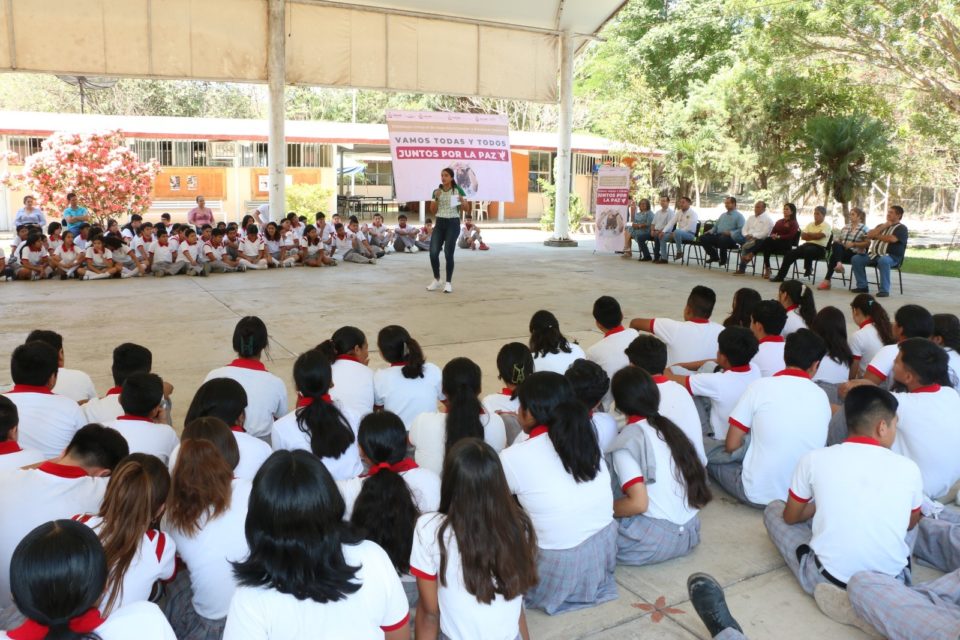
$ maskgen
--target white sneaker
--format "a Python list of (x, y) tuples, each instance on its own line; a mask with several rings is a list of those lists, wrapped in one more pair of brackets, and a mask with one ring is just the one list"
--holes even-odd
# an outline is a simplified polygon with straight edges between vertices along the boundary
[(435, 291), (440, 289), (443, 287), (442, 283), (438, 280), (434, 280), (431, 284), (426, 287), (427, 291)]
[(133, 273), (129, 271), (125, 270), (121, 273), (121, 279), (127, 279), (131, 277), (132, 277)]
[(388, 244), (385, 249), (385, 253), (388, 254), (394, 253), (395, 249), (392, 244)]
[(91, 274), (89, 273), (85, 273), (82, 279), (85, 281), (87, 281), (91, 279)]
[(410, 247), (409, 249), (411, 253), (418, 253), (420, 250), (420, 248), (416, 246), (412, 246), (414, 247)]
[(452, 285), (450, 282), (446, 282), (444, 286), (443, 291), (445, 293), (452, 293), (453, 291)]

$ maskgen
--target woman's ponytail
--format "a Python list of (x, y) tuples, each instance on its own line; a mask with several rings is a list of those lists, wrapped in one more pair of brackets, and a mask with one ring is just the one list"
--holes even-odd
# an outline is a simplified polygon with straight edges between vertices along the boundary
[(414, 338), (409, 338), (405, 343), (405, 359), (406, 363), (402, 369), (403, 376), (408, 379), (413, 379), (422, 378), (424, 374), (425, 357), (419, 344)]
[(483, 410), (479, 397), (482, 373), (479, 366), (467, 358), (454, 358), (444, 367), (442, 375), (442, 387), (446, 400), (447, 408), (445, 453), (449, 451), (458, 440), (471, 437), (484, 439), (484, 428), (480, 417)]
[(383, 358), (393, 365), (403, 364), (402, 373), (405, 378), (410, 379), (422, 378), (424, 374), (425, 357), (419, 343), (411, 337), (409, 333), (404, 327), (397, 325), (388, 325), (380, 330), (377, 339), (377, 345)]
[(297, 427), (310, 437), (311, 452), (321, 458), (339, 458), (355, 440), (353, 431), (343, 414), (330, 400), (328, 394), (332, 380), (331, 364), (325, 353), (318, 349), (302, 353), (295, 362), (293, 374), (296, 387), (302, 399), (306, 401), (296, 412)]
[(596, 433), (590, 421), (589, 413), (583, 403), (571, 398), (562, 402), (555, 407), (553, 412), (546, 422), (547, 432), (562, 463), (565, 470), (572, 475), (577, 482), (585, 482), (593, 480), (599, 474), (601, 455)]
[(387, 468), (380, 470), (363, 481), (362, 488), (355, 502), (350, 522), (360, 529), (365, 539), (375, 542), (386, 551), (398, 573), (405, 574), (409, 572), (411, 551), (415, 526), (419, 513), (410, 490), (404, 479), (399, 474)]
[(696, 509), (703, 508), (712, 498), (712, 494), (708, 485), (705, 468), (688, 436), (673, 422), (668, 418), (657, 413), (647, 417), (647, 422), (657, 431), (661, 438), (668, 446), (675, 464), (675, 478), (677, 482), (686, 488), (686, 499), (689, 506)]

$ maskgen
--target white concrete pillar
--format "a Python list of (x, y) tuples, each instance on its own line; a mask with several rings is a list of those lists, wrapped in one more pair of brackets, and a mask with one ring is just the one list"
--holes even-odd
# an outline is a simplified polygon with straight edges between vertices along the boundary
[(269, 123), (268, 157), (269, 173), (269, 201), (271, 218), (277, 220), (285, 216), (285, 172), (286, 164), (284, 88), (285, 84), (285, 0), (268, 0), (268, 45)]
[(576, 246), (577, 243), (569, 238), (569, 201), (571, 182), (571, 165), (573, 90), (574, 36), (568, 31), (561, 35), (560, 99), (558, 152), (557, 159), (558, 164), (555, 209), (555, 229), (552, 238), (544, 243), (550, 246)]
[(505, 204), (502, 200), (498, 204), (498, 214), (497, 218), (499, 222), (503, 222), (505, 218)]
[(425, 224), (426, 218), (426, 201), (420, 201), (419, 206), (419, 215), (420, 225)]
[[(7, 187), (0, 185), (0, 230), (13, 230), (13, 217), (10, 212), (9, 199), (9, 192)], [(9, 164), (6, 158), (6, 154), (8, 150), (8, 136), (4, 135), (0, 135), (0, 174), (6, 174), (9, 170)]]

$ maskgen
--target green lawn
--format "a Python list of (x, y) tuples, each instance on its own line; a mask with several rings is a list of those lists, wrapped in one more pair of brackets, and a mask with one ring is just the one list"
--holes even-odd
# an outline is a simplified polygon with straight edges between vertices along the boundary
[(947, 259), (947, 249), (908, 249), (902, 272), (908, 273), (952, 277), (960, 278), (960, 248), (954, 248)]

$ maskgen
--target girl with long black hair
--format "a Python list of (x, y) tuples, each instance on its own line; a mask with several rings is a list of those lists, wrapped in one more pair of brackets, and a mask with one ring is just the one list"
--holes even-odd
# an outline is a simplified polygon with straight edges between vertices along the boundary
[[(617, 560), (620, 564), (637, 565), (653, 564), (689, 554), (700, 543), (700, 521), (698, 511), (712, 499), (705, 469), (694, 447), (684, 432), (672, 421), (659, 413), (660, 391), (649, 373), (638, 367), (627, 367), (614, 374), (611, 387), (618, 408), (626, 415), (627, 425), (611, 446), (610, 459), (619, 495), (614, 501), (614, 513), (619, 525)], [(655, 483), (649, 485), (645, 482), (648, 471), (644, 464), (649, 460), (654, 460), (656, 472)]]
[(821, 361), (813, 380), (831, 385), (839, 385), (850, 379), (850, 368), (853, 363), (853, 356), (848, 342), (845, 316), (841, 310), (832, 306), (825, 306), (817, 313), (813, 322), (810, 326), (811, 330), (823, 339), (827, 348), (827, 354)]
[[(460, 230), (460, 213), (471, 213), (471, 203), (467, 201), (465, 191), (456, 183), (453, 168), (444, 168), (441, 172), (441, 182), (434, 191), (428, 205), (430, 213), (436, 217), (436, 222), (430, 242), (430, 261), (434, 279), (427, 287), (428, 292), (443, 289), (444, 293), (452, 293), (452, 277), (454, 269), (454, 255)], [(444, 253), (446, 264), (446, 280), (442, 284), (440, 278), (440, 265), (439, 256), (442, 249)]]
[(885, 346), (894, 344), (896, 341), (889, 316), (885, 309), (872, 295), (862, 293), (855, 296), (850, 304), (852, 319), (859, 328), (850, 338), (850, 345), (853, 356), (853, 362), (850, 372), (850, 379), (860, 378), (865, 372), (867, 367), (877, 353)]
[(330, 395), (332, 383), (332, 370), (328, 358), (316, 349), (300, 354), (294, 364), (293, 377), (298, 392), (297, 409), (275, 422), (272, 434), (272, 445), (274, 450), (292, 450), (301, 449), (310, 451), (321, 459), (335, 479), (348, 479), (358, 476), (363, 470), (356, 443), (356, 435), (347, 414)]
[(540, 581), (525, 596), (526, 605), (553, 614), (593, 606), (617, 598), (617, 588), (615, 580), (617, 525), (614, 520), (610, 475), (602, 458), (595, 433), (585, 406), (577, 400), (570, 384), (563, 376), (552, 372), (536, 372), (525, 380), (518, 390), (520, 405), (518, 416), (522, 428), (529, 438), (502, 451), (500, 456), (508, 486), (529, 515), (535, 528), (539, 548), (537, 564)]
[(381, 355), (390, 366), (373, 373), (375, 408), (397, 414), (408, 430), (419, 413), (436, 412), (438, 402), (442, 396), (442, 374), (439, 367), (426, 361), (421, 346), (403, 326), (389, 325), (379, 330), (377, 345)]
[(781, 335), (785, 337), (797, 330), (803, 328), (809, 328), (814, 321), (817, 313), (812, 287), (797, 280), (787, 280), (780, 284), (778, 296), (778, 300), (787, 312), (787, 320)]
[(943, 347), (948, 355), (948, 366), (952, 383), (955, 388), (960, 388), (960, 318), (953, 314), (945, 313), (933, 314), (934, 326), (933, 341)]
[(570, 365), (577, 360), (585, 358), (585, 353), (576, 341), (571, 341), (563, 335), (560, 329), (558, 320), (554, 314), (546, 310), (539, 310), (533, 314), (529, 323), (529, 330), (530, 334), (529, 347), (534, 360), (534, 367), (536, 371), (552, 371), (563, 375)]

